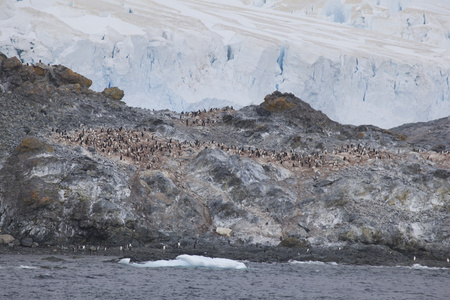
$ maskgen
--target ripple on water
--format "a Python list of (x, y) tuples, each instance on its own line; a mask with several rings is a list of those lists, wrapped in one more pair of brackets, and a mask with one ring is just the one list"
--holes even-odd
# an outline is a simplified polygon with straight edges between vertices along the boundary
[(56, 278), (51, 274), (47, 273), (43, 274), (39, 274), (35, 276), (34, 277), (34, 278), (39, 279), (52, 279)]
[(449, 294), (450, 271), (446, 269), (426, 269), (415, 267), (381, 267), (317, 264), (308, 264), (276, 263), (270, 264), (246, 262), (247, 268), (243, 270), (227, 269), (185, 268), (135, 268), (115, 263), (105, 263), (106, 258), (96, 257), (69, 258), (45, 260), (50, 269), (37, 267), (42, 261), (42, 257), (18, 255), (8, 255), (0, 269), (1, 285), (9, 288), (0, 290), (0, 299), (25, 299), (32, 294), (35, 299), (144, 299), (277, 299), (322, 298), (379, 299), (446, 299)]

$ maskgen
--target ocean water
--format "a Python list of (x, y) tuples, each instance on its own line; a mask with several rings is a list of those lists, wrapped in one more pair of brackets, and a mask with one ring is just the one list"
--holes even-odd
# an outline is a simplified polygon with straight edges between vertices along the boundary
[[(235, 265), (228, 263), (222, 268), (217, 265), (210, 267), (203, 263), (203, 267), (198, 267), (192, 258), (184, 259), (192, 265), (165, 267), (158, 263), (158, 267), (135, 266), (126, 260), (120, 263), (113, 257), (97, 256), (17, 255), (10, 254), (0, 256), (0, 299), (450, 299), (450, 268), (430, 268), (417, 265), (410, 267), (384, 267), (341, 265), (333, 263), (307, 262), (271, 263), (260, 263), (244, 262), (246, 269), (239, 262)], [(172, 261), (167, 264), (178, 265)], [(148, 266), (156, 265), (151, 262)]]

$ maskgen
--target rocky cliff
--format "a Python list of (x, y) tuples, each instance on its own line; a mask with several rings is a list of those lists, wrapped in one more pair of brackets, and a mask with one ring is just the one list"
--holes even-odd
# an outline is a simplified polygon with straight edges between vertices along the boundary
[(449, 118), (421, 124), (410, 124), (389, 131), (372, 126), (349, 126), (336, 123), (293, 95), (276, 92), (267, 96), (260, 105), (245, 107), (237, 111), (230, 107), (190, 112), (153, 111), (129, 107), (119, 100), (124, 94), (116, 88), (99, 93), (89, 90), (90, 80), (62, 66), (24, 65), (17, 58), (0, 55), (0, 218), (1, 233), (12, 235), (19, 242), (8, 244), (60, 247), (140, 247), (172, 249), (240, 249), (254, 253), (284, 253), (284, 258), (311, 258), (312, 252), (321, 254), (314, 259), (338, 259), (336, 255), (340, 250), (349, 262), (357, 262), (363, 252), (383, 257), (380, 261), (410, 259), (414, 256), (445, 262), (450, 252), (450, 189)]

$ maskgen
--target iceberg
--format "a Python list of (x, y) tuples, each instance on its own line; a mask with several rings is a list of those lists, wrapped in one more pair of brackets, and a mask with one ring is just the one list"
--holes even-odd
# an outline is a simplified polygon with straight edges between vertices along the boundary
[(244, 263), (229, 259), (221, 258), (213, 258), (195, 255), (186, 255), (186, 254), (177, 256), (175, 260), (164, 260), (150, 261), (139, 263), (130, 262), (130, 258), (123, 258), (117, 263), (129, 265), (136, 267), (150, 268), (165, 267), (201, 267), (208, 268), (231, 269), (246, 269), (247, 267)]

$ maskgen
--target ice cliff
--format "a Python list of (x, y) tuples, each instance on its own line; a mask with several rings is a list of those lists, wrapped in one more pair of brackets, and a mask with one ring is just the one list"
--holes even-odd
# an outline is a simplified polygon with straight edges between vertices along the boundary
[(100, 91), (106, 86), (120, 86), (125, 92), (125, 101), (132, 106), (180, 111), (201, 107), (232, 105), (237, 107), (260, 102), (265, 95), (275, 90), (294, 93), (336, 121), (353, 124), (372, 124), (387, 128), (410, 122), (425, 121), (450, 115), (449, 78), (450, 72), (449, 5), (441, 1), (343, 1), (334, 0), (304, 1), (164, 1), (160, 0), (144, 1), (17, 1), (7, 0), (0, 3), (0, 50), (9, 56), (17, 55), (25, 63), (35, 63), (40, 60), (44, 63), (63, 64), (93, 80), (93, 89)]

